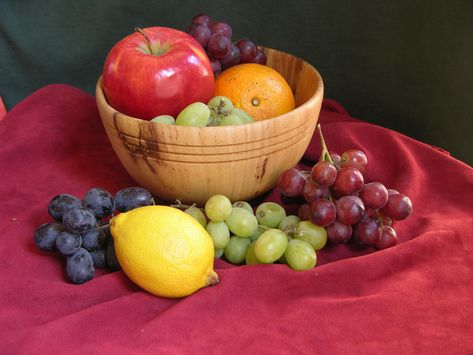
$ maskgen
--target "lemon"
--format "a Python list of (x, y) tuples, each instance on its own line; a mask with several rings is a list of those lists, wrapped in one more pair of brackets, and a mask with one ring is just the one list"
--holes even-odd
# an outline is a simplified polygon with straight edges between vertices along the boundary
[(218, 283), (218, 276), (213, 269), (214, 255), (214, 248), (212, 240), (207, 231), (190, 215), (172, 206), (150, 206), (140, 207), (118, 215), (113, 218), (110, 225), (112, 235), (114, 239), (115, 249), (118, 260), (125, 274), (135, 283), (152, 294), (164, 297), (175, 298), (187, 296), (204, 287)]

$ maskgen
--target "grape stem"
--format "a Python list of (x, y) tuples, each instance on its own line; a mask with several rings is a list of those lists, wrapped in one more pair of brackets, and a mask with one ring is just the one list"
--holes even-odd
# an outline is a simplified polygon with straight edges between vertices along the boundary
[[(192, 207), (197, 207), (196, 203), (194, 203), (191, 205), (187, 205), (182, 203), (180, 200), (176, 199), (175, 203), (170, 205), (170, 207), (172, 207), (177, 208), (181, 210), (185, 210)], [(203, 211), (205, 210), (202, 208), (198, 208)]]
[(319, 159), (319, 161), (324, 161), (324, 160), (328, 161), (333, 164), (333, 160), (332, 160), (326, 144), (324, 139), (322, 131), (321, 126), (319, 123), (317, 126), (318, 134), (319, 132), (320, 141), (322, 149), (321, 155)]

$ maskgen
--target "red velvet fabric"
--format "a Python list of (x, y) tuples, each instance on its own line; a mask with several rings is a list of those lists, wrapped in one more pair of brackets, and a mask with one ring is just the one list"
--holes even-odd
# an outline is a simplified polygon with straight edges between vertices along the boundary
[[(129, 281), (123, 273), (98, 270), (94, 279), (82, 285), (73, 285), (66, 281), (62, 259), (57, 254), (38, 251), (33, 242), (33, 234), (38, 225), (51, 220), (46, 209), (49, 201), (57, 193), (67, 193), (82, 197), (90, 187), (104, 187), (112, 193), (135, 184), (119, 163), (107, 139), (92, 96), (78, 89), (64, 85), (50, 85), (36, 92), (12, 109), (0, 124), (0, 197), (0, 353), (5, 354), (243, 354), (473, 354), (473, 169), (442, 151), (393, 131), (352, 118), (335, 101), (325, 100), (320, 119), (329, 149), (340, 153), (349, 148), (362, 148), (369, 158), (366, 180), (381, 182), (410, 196), (414, 206), (413, 216), (395, 224), (400, 240), (397, 246), (382, 251), (355, 248), (349, 245), (329, 245), (318, 253), (318, 265), (311, 271), (296, 272), (283, 265), (233, 266), (219, 259), (215, 265), (222, 281), (217, 286), (205, 288), (184, 299), (164, 299), (150, 295)], [(310, 164), (318, 158), (320, 146), (315, 136), (302, 162)], [(266, 200), (279, 200), (275, 190), (266, 196)]]

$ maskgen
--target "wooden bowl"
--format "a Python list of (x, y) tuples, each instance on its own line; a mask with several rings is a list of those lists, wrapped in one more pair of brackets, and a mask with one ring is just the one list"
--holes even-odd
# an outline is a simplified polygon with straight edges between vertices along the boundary
[(202, 207), (208, 198), (215, 194), (224, 194), (233, 201), (250, 200), (268, 191), (274, 187), (280, 174), (285, 170), (293, 167), (299, 162), (309, 143), (316, 127), (323, 97), (323, 83), (320, 75), (312, 65), (292, 55), (272, 49), (263, 48), (267, 58), (267, 65), (273, 68), (283, 75), (290, 85), (295, 96), (296, 108), (290, 112), (274, 118), (244, 125), (219, 127), (189, 127), (161, 124), (131, 117), (116, 111), (106, 102), (99, 77), (96, 89), (96, 99), (100, 115), (107, 134), (114, 150), (127, 171), (136, 182), (164, 201), (172, 202), (177, 199), (186, 203), (196, 203)]

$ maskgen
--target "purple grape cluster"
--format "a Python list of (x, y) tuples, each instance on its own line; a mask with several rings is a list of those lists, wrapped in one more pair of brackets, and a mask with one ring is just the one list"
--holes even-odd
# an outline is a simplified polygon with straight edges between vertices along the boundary
[(109, 221), (116, 211), (125, 212), (138, 207), (154, 204), (153, 198), (150, 192), (140, 187), (131, 187), (120, 190), (114, 195), (102, 188), (95, 187), (89, 190), (82, 199), (68, 194), (60, 194), (53, 197), (48, 203), (48, 211), (53, 220), (38, 227), (34, 234), (34, 243), (42, 251), (56, 251), (65, 257), (67, 278), (73, 283), (81, 284), (92, 279), (95, 273), (95, 268), (106, 268), (113, 272), (121, 269), (116, 257), (113, 240), (110, 233)]
[(253, 63), (266, 64), (266, 55), (257, 46), (254, 42), (248, 39), (242, 39), (232, 42), (232, 38), (233, 32), (231, 27), (228, 23), (220, 21), (214, 21), (208, 14), (198, 14), (192, 18), (191, 23), (185, 30), (190, 34), (199, 42), (206, 51), (213, 69), (215, 76), (224, 70), (240, 63)]
[(281, 174), (278, 180), (277, 185), (283, 198), (303, 199), (298, 211), (299, 217), (303, 220), (308, 220), (315, 224), (326, 228), (328, 239), (335, 243), (346, 243), (352, 240), (360, 245), (374, 247), (379, 250), (393, 246), (397, 244), (398, 238), (392, 222), (404, 220), (412, 214), (412, 203), (409, 197), (393, 189), (388, 189), (380, 182), (365, 182), (364, 175), (368, 161), (364, 152), (357, 149), (346, 150), (342, 155), (328, 152), (319, 126), (323, 152), (319, 161), (314, 165), (310, 171), (303, 171), (296, 168), (288, 169)]

